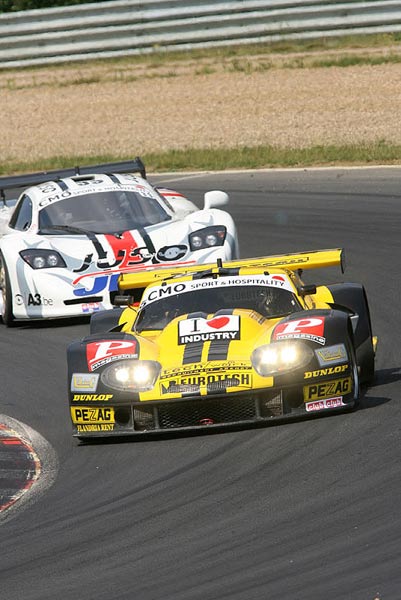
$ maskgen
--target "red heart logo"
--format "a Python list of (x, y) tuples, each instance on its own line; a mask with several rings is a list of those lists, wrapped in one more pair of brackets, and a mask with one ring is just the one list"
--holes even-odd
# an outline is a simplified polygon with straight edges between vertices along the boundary
[(230, 320), (229, 317), (223, 316), (221, 317), (216, 317), (206, 322), (208, 326), (213, 328), (215, 329), (219, 329), (223, 327), (228, 324)]

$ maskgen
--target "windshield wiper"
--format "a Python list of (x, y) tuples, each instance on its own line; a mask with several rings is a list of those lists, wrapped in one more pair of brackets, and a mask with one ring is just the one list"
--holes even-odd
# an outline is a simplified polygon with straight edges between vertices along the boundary
[(79, 234), (84, 235), (93, 234), (93, 231), (83, 229), (78, 227), (67, 225), (50, 225), (39, 229), (38, 234), (42, 234), (45, 232), (60, 231), (64, 231), (67, 233)]
[(114, 232), (95, 232), (91, 230), (88, 230), (74, 226), (66, 225), (50, 225), (39, 229), (38, 233), (41, 234), (51, 233), (53, 231), (64, 231), (67, 233), (80, 234), (90, 236), (102, 234), (103, 235), (112, 235), (117, 238), (121, 239), (124, 233), (130, 229), (125, 229)]

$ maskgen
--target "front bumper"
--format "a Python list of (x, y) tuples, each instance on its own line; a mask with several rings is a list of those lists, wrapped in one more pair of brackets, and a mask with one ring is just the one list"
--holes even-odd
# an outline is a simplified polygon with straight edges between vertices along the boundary
[(352, 408), (356, 404), (352, 393), (347, 396), (320, 400), (311, 404), (304, 401), (302, 389), (298, 387), (279, 389), (260, 390), (252, 392), (221, 394), (211, 396), (178, 398), (162, 401), (133, 402), (110, 406), (98, 403), (95, 409), (80, 405), (71, 405), (73, 424), (73, 436), (83, 438), (170, 433), (183, 431), (206, 430), (230, 427), (265, 424), (277, 421), (330, 413)]

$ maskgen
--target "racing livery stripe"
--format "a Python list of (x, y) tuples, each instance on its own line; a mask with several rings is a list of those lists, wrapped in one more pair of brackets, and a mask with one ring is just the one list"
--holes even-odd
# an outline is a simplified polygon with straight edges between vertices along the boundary
[(178, 192), (171, 190), (167, 188), (162, 188), (158, 187), (157, 189), (159, 193), (160, 193), (164, 196), (175, 197), (180, 197), (184, 198), (186, 197), (182, 194)]
[(152, 241), (149, 235), (146, 231), (145, 229), (140, 227), (138, 231), (143, 239), (146, 247), (148, 250), (151, 255), (152, 253), (152, 263), (159, 263), (159, 261), (155, 258), (156, 250)]
[(96, 236), (96, 235), (89, 231), (88, 230), (87, 235), (88, 237), (93, 244), (100, 260), (104, 260), (106, 258), (107, 254)]
[[(231, 339), (224, 339), (220, 340), (212, 340), (210, 343), (207, 360), (211, 361), (216, 360), (227, 360), (229, 347)], [(234, 310), (230, 309), (231, 310), (224, 310), (224, 314), (228, 315), (229, 314), (233, 314)], [(222, 310), (215, 314), (222, 314)]]
[[(218, 339), (210, 341), (207, 359), (208, 361), (227, 360), (229, 348), (232, 339)], [(197, 362), (201, 362), (203, 349), (205, 342), (200, 341), (186, 344), (183, 357), (183, 364), (187, 364)], [(188, 314), (187, 318), (204, 318), (205, 314), (201, 312), (199, 313), (194, 313)], [(224, 310), (224, 314), (233, 314), (235, 309)], [(222, 310), (215, 314), (221, 314)]]
[[(120, 270), (126, 267), (135, 268), (136, 264), (134, 263), (142, 264), (144, 261), (141, 254), (132, 257), (132, 250), (139, 248), (140, 244), (143, 242), (150, 255), (152, 255), (152, 263), (158, 263), (159, 261), (155, 258), (156, 250), (152, 241), (149, 235), (143, 227), (138, 227), (136, 230), (132, 231), (127, 230), (119, 235), (103, 234), (112, 249), (115, 256), (116, 262), (114, 265), (110, 265), (110, 269), (118, 265)], [(141, 238), (141, 240), (135, 240), (134, 234), (137, 233)]]
[(117, 184), (120, 185), (121, 183), (119, 179), (113, 174), (109, 174), (109, 172), (107, 175), (111, 180), (112, 181)]
[(210, 345), (207, 358), (208, 361), (221, 360), (227, 360), (229, 347), (231, 340), (215, 340), (210, 342)]
[(197, 363), (201, 362), (202, 353), (204, 342), (196, 342), (194, 343), (190, 343), (185, 346), (183, 358), (183, 364)]
[[(126, 231), (117, 236), (112, 234), (103, 234), (106, 240), (110, 246), (114, 254), (116, 261), (114, 265), (109, 265), (111, 269), (116, 266), (123, 268), (129, 265), (130, 266), (134, 267), (135, 257), (130, 256), (131, 252), (140, 245), (135, 239), (131, 231)], [(138, 256), (138, 262), (142, 262), (140, 256)]]
[(56, 182), (59, 187), (60, 187), (61, 191), (65, 191), (68, 190), (68, 185), (63, 180), (59, 180), (57, 181)]
[(205, 312), (200, 311), (196, 312), (188, 313), (187, 318), (188, 319), (192, 319), (207, 318), (207, 314)]

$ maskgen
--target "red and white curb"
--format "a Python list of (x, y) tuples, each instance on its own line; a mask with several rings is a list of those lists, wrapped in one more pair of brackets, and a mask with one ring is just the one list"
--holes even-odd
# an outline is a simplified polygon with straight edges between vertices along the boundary
[(57, 459), (53, 449), (43, 437), (25, 424), (0, 414), (0, 518), (14, 514), (16, 510), (32, 501), (33, 496), (37, 496), (46, 489), (54, 482), (57, 471)]
[(7, 510), (25, 494), (34, 484), (39, 478), (41, 471), (41, 463), (37, 455), (29, 442), (19, 437), (16, 432), (8, 428), (5, 424), (0, 424), (0, 512)]

